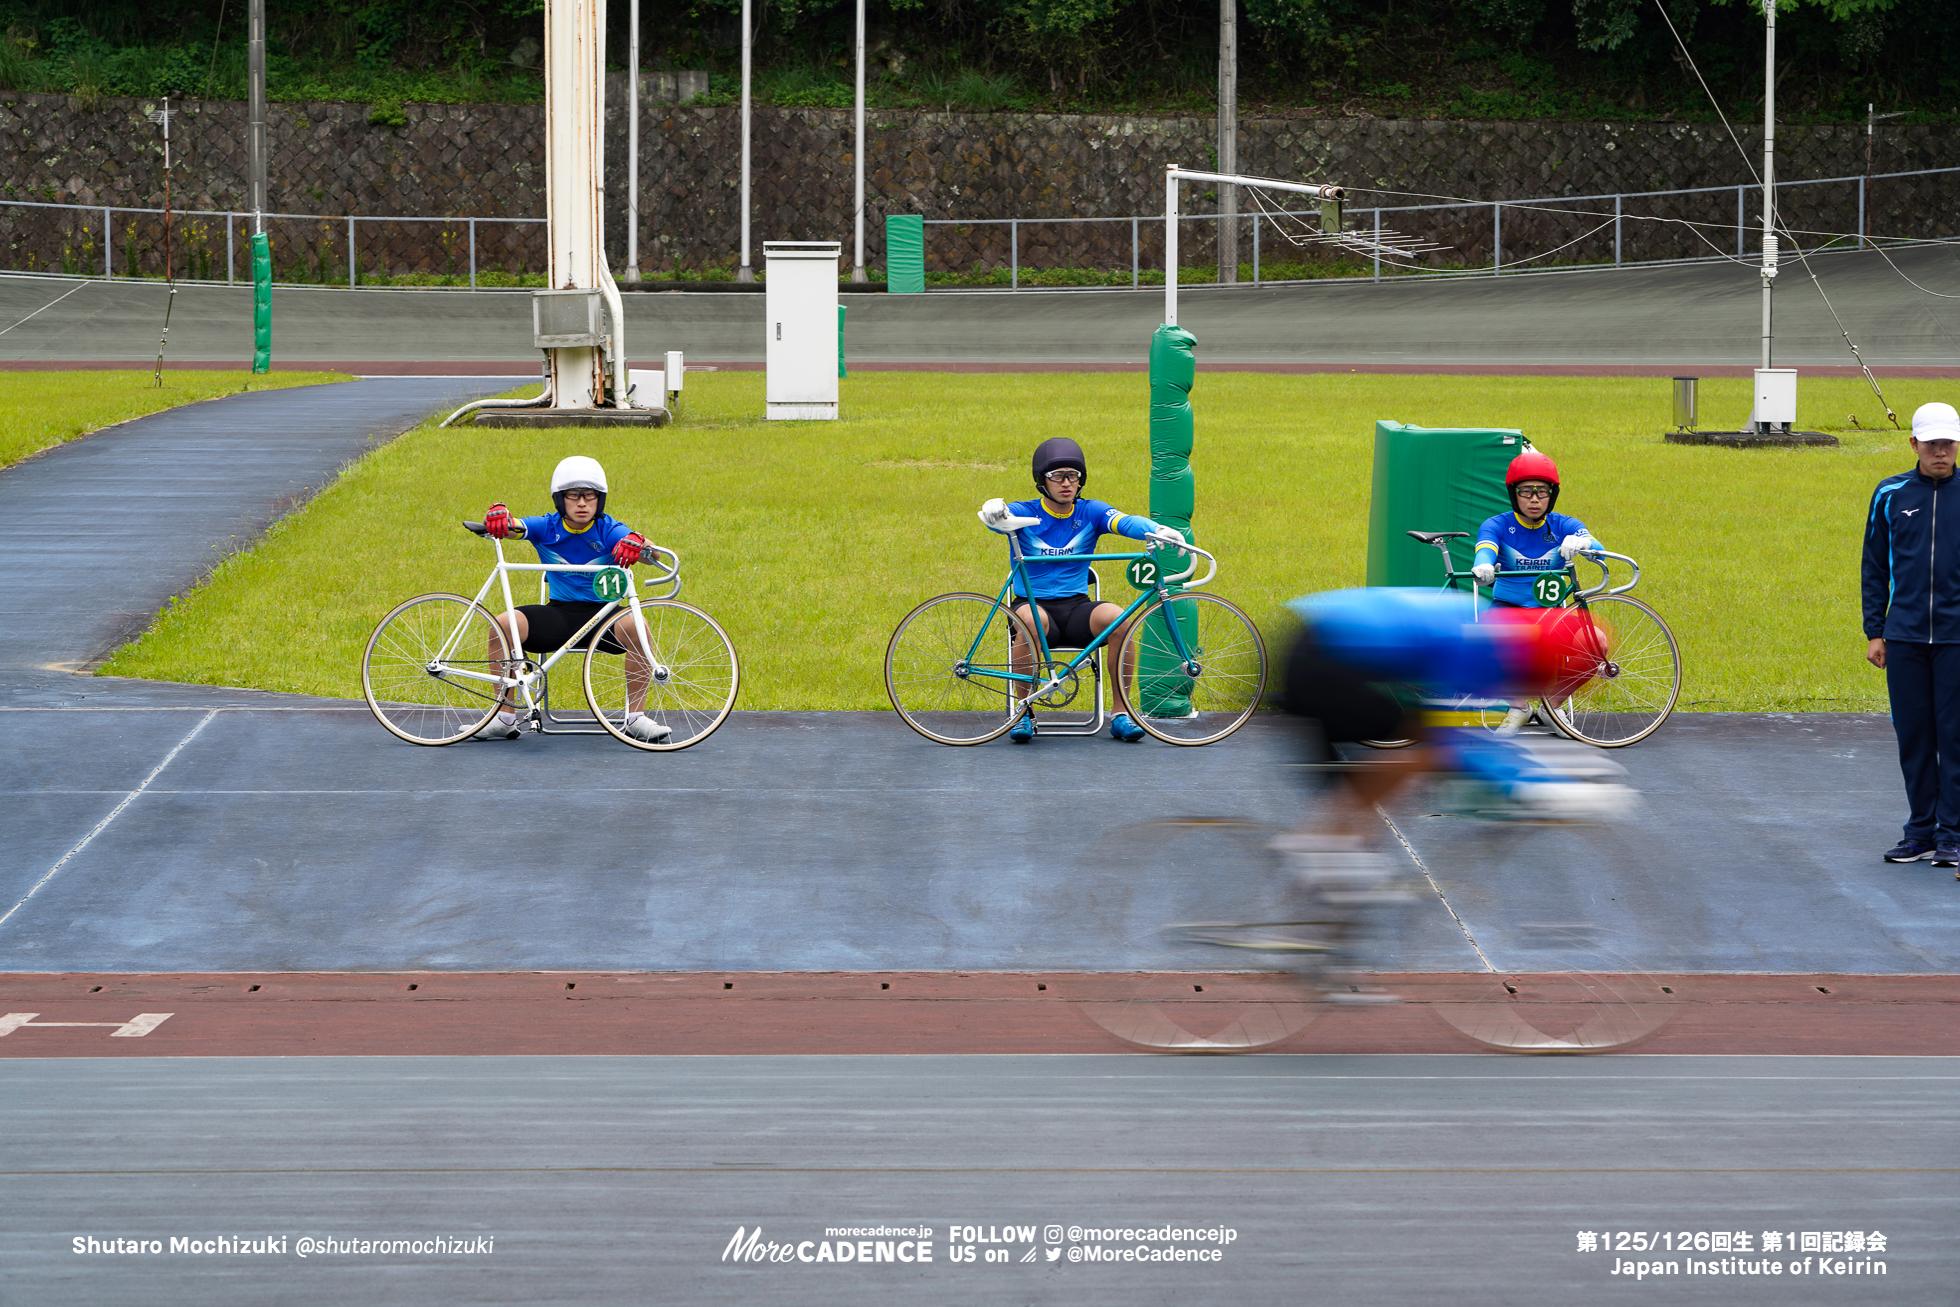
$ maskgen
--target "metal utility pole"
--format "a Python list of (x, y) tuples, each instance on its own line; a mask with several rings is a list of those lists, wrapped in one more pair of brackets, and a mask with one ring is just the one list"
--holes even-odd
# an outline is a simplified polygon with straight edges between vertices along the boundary
[[(1237, 149), (1237, 93), (1236, 0), (1220, 0), (1220, 37), (1218, 111), (1218, 171), (1222, 174), (1236, 174), (1238, 170)], [(1218, 281), (1222, 284), (1237, 283), (1239, 262), (1238, 197), (1236, 185), (1221, 184), (1218, 189)]]
[(1904, 116), (1908, 111), (1897, 111), (1882, 115), (1875, 114), (1875, 104), (1868, 102), (1867, 145), (1867, 166), (1860, 194), (1860, 229), (1859, 233), (1860, 247), (1864, 247), (1868, 234), (1870, 206), (1870, 183), (1873, 166), (1873, 140), (1876, 121)]
[(628, 224), (626, 246), (626, 264), (623, 274), (624, 283), (637, 286), (640, 281), (637, 251), (637, 241), (639, 225), (639, 191), (638, 187), (639, 129), (641, 106), (639, 77), (640, 69), (639, 45), (640, 37), (640, 17), (639, 0), (632, 0), (629, 9), (629, 98), (627, 200)]
[(148, 117), (161, 125), (164, 149), (164, 273), (168, 292), (165, 317), (159, 340), (159, 348), (155, 366), (154, 386), (162, 387), (161, 373), (170, 320), (175, 296), (171, 214), (171, 186), (172, 158), (170, 129), (173, 112), (170, 103), (170, 96), (165, 95), (161, 111), (151, 110)]
[(751, 284), (755, 280), (751, 261), (750, 213), (751, 207), (751, 102), (752, 38), (751, 0), (743, 0), (741, 14), (742, 29), (741, 48), (741, 151), (740, 204), (740, 262), (737, 275), (738, 282)]
[(264, 0), (250, 0), (248, 27), (248, 203), (254, 215), (254, 235), (263, 233), (263, 215), (267, 205), (267, 132), (265, 24)]
[(1776, 0), (1763, 0), (1766, 25), (1764, 140), (1762, 178), (1762, 318), (1761, 367), (1768, 370), (1772, 365), (1772, 308), (1773, 286), (1777, 273), (1778, 241), (1775, 229), (1774, 157), (1775, 135), (1774, 101), (1775, 83), (1775, 26)]
[(856, 7), (855, 140), (855, 189), (854, 212), (855, 250), (851, 282), (866, 283), (864, 247), (865, 113), (865, 85), (866, 29), (865, 0), (857, 0)]

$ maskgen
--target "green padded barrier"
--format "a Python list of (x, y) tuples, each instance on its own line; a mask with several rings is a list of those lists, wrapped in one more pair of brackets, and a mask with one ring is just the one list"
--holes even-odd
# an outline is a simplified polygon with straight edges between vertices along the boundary
[[(1407, 537), (1407, 530), (1476, 532), (1483, 521), (1510, 508), (1503, 478), (1509, 462), (1530, 446), (1517, 429), (1432, 429), (1378, 420), (1375, 441), (1367, 574), (1367, 585), (1434, 587), (1443, 582), (1442, 558), (1435, 548)], [(1454, 570), (1466, 570), (1471, 564), (1475, 538), (1450, 542)]]
[(847, 306), (838, 305), (838, 377), (845, 379), (848, 375), (846, 368), (844, 331)]
[(271, 300), (272, 278), (269, 239), (263, 232), (251, 237), (251, 256), (254, 288), (253, 311), (254, 341), (253, 374), (269, 373), (271, 354)]
[(924, 293), (925, 287), (923, 218), (919, 215), (887, 215), (885, 219), (885, 260), (887, 293)]
[[(1195, 336), (1181, 327), (1160, 324), (1153, 336), (1149, 353), (1151, 471), (1148, 515), (1160, 524), (1175, 527), (1196, 543), (1190, 520), (1194, 511), (1194, 477), (1189, 463), (1194, 443), (1194, 419), (1189, 397), (1195, 378)], [(1134, 705), (1148, 716), (1178, 717), (1191, 711), (1188, 678), (1174, 674), (1175, 648), (1167, 632), (1140, 636), (1138, 678), (1140, 703)], [(1155, 550), (1160, 569), (1173, 574), (1184, 569), (1186, 559), (1174, 551)], [(1195, 622), (1179, 620), (1186, 641), (1195, 641)]]

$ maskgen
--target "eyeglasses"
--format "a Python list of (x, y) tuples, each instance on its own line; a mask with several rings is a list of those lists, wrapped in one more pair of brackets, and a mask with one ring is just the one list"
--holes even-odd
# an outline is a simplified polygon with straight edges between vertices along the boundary
[(1046, 474), (1046, 480), (1060, 484), (1075, 484), (1080, 483), (1084, 475), (1079, 471), (1071, 469), (1063, 469)]
[(563, 492), (563, 497), (568, 501), (576, 502), (589, 500), (596, 503), (599, 497), (598, 492), (590, 489), (572, 489)]
[(1552, 492), (1549, 488), (1521, 486), (1515, 492), (1518, 498), (1549, 498)]

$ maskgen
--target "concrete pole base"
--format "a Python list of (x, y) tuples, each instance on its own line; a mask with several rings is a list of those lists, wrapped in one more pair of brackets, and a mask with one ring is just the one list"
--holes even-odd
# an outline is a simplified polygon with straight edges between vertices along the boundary
[(664, 427), (671, 423), (672, 415), (666, 408), (651, 409), (569, 409), (481, 410), (474, 416), (474, 425), (479, 427), (533, 429), (580, 427)]

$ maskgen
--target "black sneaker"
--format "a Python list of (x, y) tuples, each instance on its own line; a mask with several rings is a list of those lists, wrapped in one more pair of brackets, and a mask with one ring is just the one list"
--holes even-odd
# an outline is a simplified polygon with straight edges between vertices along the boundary
[(1918, 861), (1934, 856), (1934, 846), (1914, 839), (1906, 838), (1884, 854), (1884, 860), (1891, 863), (1906, 863)]
[(1960, 840), (1941, 839), (1931, 857), (1932, 865), (1937, 867), (1960, 868)]

